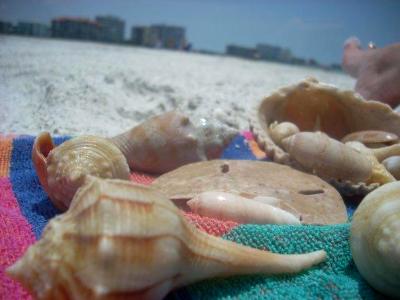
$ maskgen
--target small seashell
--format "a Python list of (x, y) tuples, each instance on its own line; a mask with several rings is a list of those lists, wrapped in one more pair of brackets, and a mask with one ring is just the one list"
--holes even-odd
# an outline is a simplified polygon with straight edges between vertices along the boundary
[(284, 139), (282, 142), (284, 148), (296, 162), (300, 164), (306, 171), (311, 172), (326, 179), (331, 180), (329, 179), (348, 181), (355, 183), (364, 182), (368, 184), (375, 183), (384, 184), (395, 180), (390, 174), (377, 160), (373, 155), (368, 155), (364, 152), (355, 150), (334, 139), (330, 138), (325, 134), (317, 132), (301, 132)]
[(110, 141), (104, 138), (93, 136), (83, 136), (69, 140), (55, 148), (49, 133), (45, 132), (40, 134), (36, 139), (32, 151), (32, 159), (40, 182), (42, 186), (55, 206), (62, 211), (68, 209), (70, 203), (77, 190), (84, 182), (86, 175), (92, 175), (104, 178), (116, 178), (129, 180), (129, 168), (125, 158), (119, 149)]
[(391, 156), (383, 161), (382, 163), (389, 172), (398, 180), (400, 180), (400, 156)]
[(400, 182), (396, 181), (378, 188), (366, 196), (356, 210), (352, 219), (350, 241), (352, 255), (355, 263), (359, 271), (369, 284), (382, 293), (397, 299), (400, 297), (400, 194)]
[(370, 148), (382, 147), (382, 146), (394, 144), (399, 142), (399, 138), (396, 134), (388, 132), (377, 130), (365, 130), (363, 131), (359, 131), (348, 134), (340, 140), (344, 143), (351, 141), (357, 141), (362, 143), (366, 146)]
[(120, 180), (108, 180), (87, 176), (85, 185), (78, 190), (67, 212), (52, 219), (45, 228), (42, 238), (27, 250), (24, 256), (6, 271), (8, 275), (22, 283), (35, 299), (162, 299), (170, 290), (208, 278), (221, 277), (243, 274), (290, 274), (300, 272), (325, 260), (326, 252), (322, 250), (305, 254), (287, 255), (277, 254), (248, 247), (207, 234), (197, 229), (185, 219), (177, 207), (164, 196), (151, 188)]
[(223, 150), (238, 133), (238, 131), (230, 128), (218, 122), (210, 122), (209, 120), (202, 118), (192, 123), (189, 118), (178, 112), (173, 111), (157, 116), (153, 117), (128, 131), (111, 139), (124, 154), (128, 161), (129, 166), (133, 169), (151, 173), (165, 173), (185, 164), (193, 162), (212, 159), (219, 158)]
[(192, 210), (194, 212), (202, 216), (212, 217), (224, 220), (229, 220), (241, 223), (264, 224), (286, 224), (301, 225), (299, 219), (292, 214), (286, 211), (268, 204), (245, 198), (235, 194), (216, 191), (208, 191), (197, 195), (187, 203)]

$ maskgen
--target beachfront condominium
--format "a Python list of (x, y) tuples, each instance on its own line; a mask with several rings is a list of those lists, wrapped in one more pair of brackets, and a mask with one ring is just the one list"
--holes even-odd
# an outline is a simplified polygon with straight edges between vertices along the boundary
[(177, 26), (161, 25), (152, 25), (150, 26), (136, 26), (132, 28), (131, 35), (131, 40), (134, 44), (149, 47), (155, 48), (178, 49), (183, 49), (186, 44), (185, 32), (185, 28)]
[(100, 34), (100, 27), (98, 23), (92, 20), (84, 18), (66, 17), (60, 17), (52, 20), (52, 37), (61, 38), (73, 39), (88, 40), (99, 40)]
[(122, 43), (124, 39), (125, 27), (125, 22), (117, 17), (111, 16), (97, 16), (96, 19), (97, 24), (100, 26), (100, 35), (99, 39), (106, 42), (118, 43)]

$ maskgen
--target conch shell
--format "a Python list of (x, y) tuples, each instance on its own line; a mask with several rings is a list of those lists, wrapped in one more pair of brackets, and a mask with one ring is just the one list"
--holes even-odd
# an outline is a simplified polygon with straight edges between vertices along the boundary
[(24, 256), (7, 270), (7, 274), (21, 282), (37, 299), (161, 299), (172, 289), (208, 278), (229, 276), (239, 274), (288, 274), (300, 272), (325, 260), (326, 252), (322, 250), (305, 254), (283, 255), (255, 249), (213, 236), (200, 231), (187, 221), (176, 206), (164, 196), (151, 188), (120, 180), (106, 180), (88, 176), (86, 183), (76, 194), (67, 212), (52, 219), (46, 227), (41, 239), (28, 249)]
[(238, 133), (238, 131), (217, 122), (212, 122), (204, 118), (192, 121), (186, 116), (176, 111), (172, 111), (152, 118), (124, 133), (111, 139), (124, 154), (131, 169), (139, 170), (144, 172), (161, 174), (172, 170), (189, 163), (219, 158), (225, 148)]
[(350, 240), (352, 254), (356, 265), (361, 274), (367, 281), (373, 287), (384, 294), (396, 298), (400, 298), (400, 195), (400, 182), (398, 181), (380, 187), (366, 196), (356, 210), (352, 220)]
[(70, 203), (77, 190), (84, 182), (86, 175), (91, 175), (103, 178), (113, 178), (129, 180), (129, 167), (125, 158), (122, 153), (111, 141), (104, 138), (93, 136), (82, 136), (67, 141), (56, 148), (49, 133), (43, 131), (36, 139), (32, 151), (32, 159), (40, 182), (42, 186), (55, 206), (62, 211), (68, 209)]
[[(296, 125), (300, 131), (320, 131), (339, 141), (348, 134), (365, 130), (380, 130), (400, 136), (400, 115), (393, 111), (388, 105), (374, 101), (366, 101), (359, 95), (351, 91), (342, 91), (330, 85), (319, 83), (315, 78), (309, 78), (295, 85), (282, 88), (265, 98), (257, 105), (250, 118), (250, 127), (259, 145), (273, 161), (297, 167), (290, 155), (272, 138), (270, 125), (274, 123), (290, 122)], [(379, 183), (367, 184), (363, 182), (354, 182), (346, 181), (343, 187), (348, 194), (364, 194), (379, 186)]]

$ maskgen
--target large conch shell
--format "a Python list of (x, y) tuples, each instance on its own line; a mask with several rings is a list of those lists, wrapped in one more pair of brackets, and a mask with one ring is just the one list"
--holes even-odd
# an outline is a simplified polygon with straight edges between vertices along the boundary
[(77, 190), (84, 182), (86, 175), (91, 175), (103, 178), (113, 178), (129, 180), (129, 167), (125, 158), (120, 150), (109, 140), (104, 138), (93, 136), (82, 136), (67, 141), (56, 148), (49, 133), (44, 132), (39, 134), (34, 143), (32, 150), (32, 159), (40, 182), (42, 186), (55, 206), (62, 211), (68, 209), (69, 205)]
[(129, 179), (129, 167), (135, 170), (139, 170), (151, 173), (161, 173), (169, 171), (187, 163), (219, 157), (224, 149), (238, 132), (221, 124), (209, 121), (205, 119), (195, 120), (196, 126), (185, 116), (177, 112), (170, 112), (152, 118), (122, 134), (110, 139), (93, 136), (84, 136), (75, 138), (55, 147), (49, 133), (42, 133), (36, 138), (32, 152), (32, 159), (41, 184), (56, 207), (63, 211), (67, 209), (77, 189), (81, 186), (86, 175), (92, 175), (105, 178)]
[(158, 116), (153, 117), (128, 131), (111, 139), (124, 154), (128, 161), (129, 166), (133, 169), (151, 173), (155, 173), (159, 174), (167, 172), (189, 163), (219, 158), (225, 148), (239, 132), (220, 123), (208, 120), (204, 118), (190, 120), (188, 117), (176, 111), (172, 111)]
[(386, 295), (396, 298), (400, 298), (400, 182), (398, 181), (380, 187), (366, 196), (356, 210), (352, 220), (350, 240), (352, 254), (356, 265), (361, 274), (368, 282), (373, 287)]
[[(279, 145), (279, 141), (274, 141), (271, 135), (271, 129), (275, 128), (277, 123), (289, 122), (295, 124), (300, 131), (320, 131), (339, 141), (348, 134), (365, 130), (379, 130), (400, 135), (400, 115), (395, 112), (387, 105), (374, 101), (366, 101), (357, 94), (351, 91), (342, 91), (330, 85), (322, 84), (311, 78), (294, 85), (282, 88), (262, 100), (252, 113), (250, 119), (250, 127), (259, 145), (273, 161), (297, 167), (290, 155)], [(348, 194), (365, 194), (380, 185), (376, 183), (367, 184), (364, 182), (345, 182), (343, 187)]]
[(288, 274), (300, 272), (325, 260), (326, 252), (322, 250), (305, 254), (283, 255), (251, 248), (207, 234), (197, 229), (185, 219), (177, 207), (164, 196), (151, 188), (120, 180), (106, 180), (88, 176), (86, 184), (77, 192), (67, 212), (52, 219), (46, 227), (42, 238), (27, 250), (24, 256), (7, 270), (7, 274), (19, 281), (38, 299), (161, 299), (172, 289), (208, 278), (245, 274)]

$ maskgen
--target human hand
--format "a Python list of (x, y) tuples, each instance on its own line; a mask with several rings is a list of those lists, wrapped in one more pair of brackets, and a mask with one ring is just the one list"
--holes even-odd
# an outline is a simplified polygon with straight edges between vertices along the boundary
[(400, 104), (400, 43), (395, 44), (379, 49), (371, 47), (362, 50), (360, 41), (357, 38), (353, 37), (346, 40), (343, 53), (342, 68), (349, 74), (357, 79), (355, 90), (367, 100), (375, 100), (384, 102), (394, 107)]

